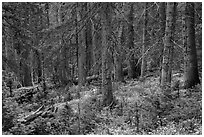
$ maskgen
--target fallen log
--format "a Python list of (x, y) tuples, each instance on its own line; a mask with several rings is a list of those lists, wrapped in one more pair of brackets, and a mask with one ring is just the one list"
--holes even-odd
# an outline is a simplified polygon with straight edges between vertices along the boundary
[(26, 123), (33, 121), (33, 120), (42, 114), (44, 108), (45, 108), (43, 104), (42, 106), (35, 111), (36, 112), (30, 112), (32, 113), (18, 120), (19, 122)]
[(27, 102), (31, 101), (32, 98), (34, 94), (39, 93), (37, 92), (42, 91), (42, 89), (40, 85), (36, 85), (34, 86), (26, 87), (22, 87), (18, 89), (14, 90), (14, 95), (17, 102), (17, 103), (22, 104), (23, 102)]
[[(93, 81), (95, 81), (99, 80), (99, 75), (94, 75), (86, 77), (86, 82), (89, 83)], [(77, 78), (73, 80), (73, 82), (76, 86), (78, 83), (78, 78)]]
[(69, 102), (57, 103), (53, 105), (49, 106), (45, 106), (43, 105), (35, 111), (33, 112), (31, 112), (27, 115), (18, 119), (18, 121), (23, 123), (24, 124), (28, 124), (33, 121), (37, 118), (41, 116), (41, 117), (45, 118), (49, 118), (53, 117), (56, 118), (60, 116), (61, 116), (61, 115), (67, 107), (67, 106), (72, 109), (72, 113), (76, 114), (77, 116), (78, 112), (78, 103), (83, 103), (82, 100), (76, 99), (74, 100), (73, 100)]
[(21, 92), (34, 89), (38, 88), (40, 85), (33, 85), (35, 86), (23, 87), (19, 88), (15, 90), (13, 91), (15, 92), (19, 92), (17, 93)]
[[(82, 110), (83, 106), (83, 105), (87, 103), (89, 101), (94, 99), (92, 98), (99, 99), (101, 98), (101, 96), (100, 94), (96, 96), (92, 95), (93, 96), (85, 94), (87, 95), (85, 96), (84, 96), (80, 99), (78, 99), (72, 100), (68, 102), (56, 103), (52, 105), (47, 106), (43, 105), (36, 110), (37, 111), (31, 112), (27, 115), (20, 118), (19, 119), (18, 121), (24, 123), (24, 124), (28, 124), (37, 118), (41, 116), (41, 117), (45, 118), (49, 118), (53, 117), (56, 118), (62, 116), (60, 115), (64, 113), (64, 110), (71, 109), (70, 114), (73, 115), (78, 115), (79, 111), (78, 109), (78, 105), (79, 103)], [(97, 94), (96, 92), (95, 94)]]
[(22, 123), (24, 124), (28, 124), (33, 121), (37, 118), (41, 116), (41, 117), (45, 118), (58, 117), (63, 110), (67, 104), (68, 103), (60, 103), (56, 104), (53, 104), (55, 105), (45, 107), (44, 105), (43, 105), (36, 110), (37, 111), (31, 112), (27, 115), (18, 119), (17, 121)]

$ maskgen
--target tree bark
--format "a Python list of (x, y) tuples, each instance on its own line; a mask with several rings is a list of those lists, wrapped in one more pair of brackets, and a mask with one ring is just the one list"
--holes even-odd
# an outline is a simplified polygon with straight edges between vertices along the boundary
[(173, 44), (174, 30), (175, 12), (175, 8), (176, 4), (172, 2), (168, 2), (167, 4), (166, 19), (165, 39), (164, 44), (163, 61), (161, 81), (161, 85), (164, 86), (170, 86), (171, 82), (172, 69), (173, 57)]
[(101, 66), (102, 62), (101, 60), (102, 42), (102, 30), (98, 29), (99, 28), (95, 25), (91, 26), (93, 27), (93, 31), (94, 33), (92, 34), (93, 38), (92, 36), (93, 50), (94, 54), (93, 59), (94, 64), (93, 65), (93, 73), (94, 75), (98, 75), (101, 70)]
[(103, 105), (106, 106), (110, 105), (112, 103), (113, 99), (112, 87), (111, 76), (111, 60), (110, 51), (109, 47), (111, 43), (110, 44), (111, 30), (111, 19), (112, 21), (111, 14), (111, 4), (109, 3), (103, 3), (101, 4), (102, 8), (101, 14), (102, 32), (102, 82), (103, 100)]
[[(92, 36), (92, 26), (91, 21), (89, 18), (88, 21), (87, 21), (85, 30), (86, 36), (86, 61), (87, 71), (88, 75), (92, 75), (93, 73), (93, 68), (92, 70), (93, 62), (93, 51)], [(90, 4), (86, 3), (85, 8), (86, 8), (86, 12), (90, 10), (91, 6), (90, 8)]]
[(146, 50), (147, 44), (147, 13), (148, 15), (147, 10), (147, 2), (145, 2), (144, 5), (144, 19), (143, 34), (143, 41), (142, 52), (142, 56), (141, 71), (141, 78), (144, 77), (146, 69), (146, 64), (147, 66), (146, 59), (145, 55), (144, 55)]
[[(61, 71), (62, 75), (62, 81), (63, 85), (66, 85), (67, 83), (67, 78), (68, 80), (67, 73), (68, 69), (67, 60), (68, 62), (67, 57), (67, 47), (65, 46), (68, 46), (64, 43), (66, 42), (62, 42), (63, 47), (62, 50), (62, 64), (63, 62), (61, 69), (62, 73)], [(62, 41), (64, 41), (63, 39)]]
[[(159, 61), (160, 65), (160, 70), (162, 74), (162, 66), (163, 58), (164, 46), (164, 42), (163, 40), (165, 36), (165, 32), (166, 18), (166, 4), (165, 2), (161, 2), (159, 5), (159, 13), (160, 23), (159, 21), (160, 27), (160, 46), (161, 44), (160, 49), (161, 49), (160, 52), (161, 52), (160, 55), (160, 63)], [(161, 82), (161, 74), (160, 76), (160, 84)]]
[[(79, 47), (79, 35), (77, 34), (78, 30), (79, 27), (77, 26), (79, 26), (78, 21), (78, 3), (76, 3), (77, 6), (74, 8), (76, 9), (74, 9), (76, 14), (75, 15), (75, 36), (76, 48), (75, 52), (76, 58), (76, 66), (78, 67), (79, 66), (78, 61), (79, 63), (79, 53), (78, 55), (79, 49), (78, 51)], [(76, 72), (75, 69), (73, 69), (73, 75), (74, 77)]]
[(32, 86), (33, 84), (32, 83), (31, 68), (30, 69), (28, 62), (27, 61), (28, 55), (29, 57), (29, 53), (28, 49), (26, 50), (22, 53), (23, 59), (21, 59), (21, 61), (22, 63), (23, 61), (22, 66), (23, 80), (22, 78), (23, 82), (22, 80), (22, 86), (26, 86), (24, 87), (28, 86)]
[(122, 39), (123, 27), (123, 23), (121, 23), (118, 30), (118, 44), (116, 48), (116, 52), (114, 57), (115, 57), (116, 66), (115, 77), (116, 81), (118, 81), (123, 82), (124, 80), (123, 70), (122, 65)]
[(36, 49), (34, 52), (34, 53), (36, 57), (37, 67), (37, 81), (39, 84), (42, 80), (42, 69), (41, 56), (40, 52)]
[(95, 26), (96, 25), (92, 24), (92, 31), (93, 29), (92, 34), (92, 41), (93, 55), (93, 74), (96, 75), (97, 73), (96, 67), (97, 65), (97, 53), (96, 51), (97, 47), (96, 49), (97, 41), (97, 37), (96, 36), (98, 32), (94, 31), (95, 30)]
[(183, 44), (184, 50), (184, 59), (183, 57), (184, 61), (184, 65), (183, 68), (184, 72), (186, 72), (187, 66), (187, 34), (186, 30), (187, 32), (186, 19), (186, 10), (187, 12), (186, 7), (186, 2), (183, 3), (184, 7), (182, 15), (182, 28), (183, 26), (182, 31)]
[(132, 50), (134, 47), (134, 28), (133, 24), (134, 14), (134, 3), (130, 3), (130, 11), (128, 17), (129, 24), (128, 25), (128, 46), (130, 50), (128, 57), (129, 57), (128, 64), (128, 76), (129, 78), (133, 78), (137, 77), (135, 75), (136, 72), (135, 71), (134, 54)]
[[(78, 75), (79, 79), (78, 79), (79, 81), (78, 82), (79, 86), (81, 86), (85, 84), (86, 80), (86, 38), (85, 29), (84, 27), (78, 35), (78, 45), (79, 43), (78, 50), (78, 58), (79, 56), (78, 63)], [(84, 9), (83, 4), (85, 3), (80, 3), (78, 7), (78, 10), (80, 11), (77, 12), (78, 16), (78, 21), (82, 19), (84, 14), (82, 13), (84, 13)]]
[(198, 72), (197, 57), (196, 49), (195, 38), (195, 27), (194, 22), (195, 24), (194, 17), (194, 3), (192, 2), (187, 2), (186, 5), (186, 24), (187, 28), (186, 32), (187, 38), (187, 45), (184, 45), (186, 50), (185, 52), (187, 56), (186, 56), (185, 60), (184, 60), (186, 64), (185, 68), (184, 77), (184, 88), (190, 88), (194, 86), (199, 83), (200, 83)]

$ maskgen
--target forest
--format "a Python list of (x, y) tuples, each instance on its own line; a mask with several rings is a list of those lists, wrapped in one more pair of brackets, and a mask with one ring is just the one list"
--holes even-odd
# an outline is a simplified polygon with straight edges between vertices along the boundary
[(9, 135), (202, 135), (202, 18), (202, 2), (197, 2), (2, 2), (2, 135)]

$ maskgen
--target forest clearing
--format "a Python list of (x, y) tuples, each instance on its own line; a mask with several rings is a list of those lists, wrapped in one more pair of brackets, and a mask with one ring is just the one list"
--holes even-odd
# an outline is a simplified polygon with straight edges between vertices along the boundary
[(196, 2), (83, 2), (2, 2), (2, 135), (9, 135), (202, 135), (202, 2)]

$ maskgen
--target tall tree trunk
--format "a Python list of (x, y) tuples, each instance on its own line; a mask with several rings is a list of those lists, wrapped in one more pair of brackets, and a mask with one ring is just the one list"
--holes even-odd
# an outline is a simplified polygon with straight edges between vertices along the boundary
[(95, 30), (95, 27), (93, 23), (92, 25), (92, 31), (93, 29), (92, 34), (92, 41), (93, 55), (93, 73), (94, 75), (97, 74), (96, 65), (97, 67), (97, 57), (96, 53), (98, 53), (96, 51), (97, 47), (96, 49), (97, 41), (97, 36), (96, 38), (97, 32), (93, 30)]
[(187, 45), (184, 45), (186, 50), (187, 55), (185, 59), (186, 66), (184, 74), (184, 79), (185, 83), (184, 84), (184, 88), (189, 88), (196, 85), (196, 84), (200, 83), (198, 72), (197, 57), (196, 49), (195, 38), (195, 27), (194, 22), (195, 24), (194, 17), (194, 3), (192, 2), (187, 2), (186, 5), (186, 21), (187, 31), (186, 29), (187, 37)]
[[(68, 70), (67, 63), (67, 46), (65, 41), (63, 37), (64, 35), (65, 34), (61, 34), (61, 36), (59, 40), (60, 45), (64, 46), (63, 47), (61, 52), (62, 52), (61, 56), (62, 60), (61, 75), (62, 73), (61, 80), (63, 85), (66, 85), (67, 83), (67, 70), (68, 72), (67, 68)], [(56, 21), (57, 25), (63, 24), (62, 23), (63, 19), (62, 19), (61, 4), (60, 2), (55, 2), (56, 11), (55, 9)]]
[[(90, 73), (87, 75), (92, 75), (93, 73), (93, 68), (92, 70), (93, 62), (93, 51), (92, 36), (92, 26), (91, 21), (92, 20), (88, 19), (85, 30), (86, 32), (85, 31), (86, 35), (86, 59), (87, 73)], [(90, 10), (90, 4), (88, 3), (86, 3), (85, 7), (87, 12), (88, 11)]]
[(46, 84), (45, 80), (46, 82), (45, 73), (45, 62), (44, 53), (42, 51), (41, 55), (42, 63), (42, 73), (43, 87), (43, 91), (46, 91), (47, 87), (46, 88)]
[(101, 63), (102, 65), (101, 56), (101, 52), (100, 52), (102, 49), (102, 30), (98, 29), (96, 25), (94, 23), (92, 27), (94, 29), (92, 29), (93, 31), (92, 36), (93, 52), (93, 73), (94, 75), (98, 75), (101, 70)]
[(37, 67), (37, 77), (38, 77), (37, 81), (39, 84), (42, 80), (42, 69), (41, 56), (40, 52), (37, 50), (35, 50), (36, 57)]
[(175, 12), (175, 8), (176, 4), (172, 2), (168, 2), (167, 4), (166, 19), (165, 39), (164, 44), (163, 61), (162, 73), (161, 80), (161, 85), (164, 86), (170, 86), (171, 82), (172, 69), (173, 57), (173, 44), (174, 30)]
[(110, 105), (113, 100), (112, 86), (111, 77), (111, 58), (110, 54), (111, 52), (109, 48), (109, 47), (111, 43), (109, 39), (111, 36), (111, 19), (112, 21), (111, 4), (109, 3), (104, 3), (100, 4), (102, 5), (101, 17), (102, 17), (101, 21), (102, 25), (102, 82), (103, 100), (103, 105), (106, 106)]
[[(40, 83), (42, 80), (42, 64), (41, 55), (41, 51), (37, 49), (33, 49), (33, 52), (35, 56), (35, 60), (37, 65), (37, 83)], [(33, 46), (37, 46), (35, 47), (39, 46), (39, 41), (40, 39), (38, 33), (37, 35), (37, 31), (35, 34), (35, 38), (33, 44)]]
[(24, 51), (23, 50), (22, 57), (23, 55), (23, 59), (21, 59), (21, 62), (23, 62), (22, 65), (23, 81), (22, 85), (26, 87), (28, 86), (32, 86), (33, 84), (32, 83), (31, 68), (30, 68), (27, 60), (29, 55), (29, 50), (28, 49)]
[[(79, 26), (78, 28), (79, 24), (78, 26), (78, 6), (79, 6), (77, 2), (76, 5), (76, 6), (74, 10), (75, 10), (75, 36), (76, 48), (75, 52), (76, 58), (76, 65), (78, 68), (79, 64), (78, 66), (79, 58), (78, 50), (79, 52), (78, 48), (79, 50), (79, 39), (78, 41), (79, 37), (78, 39), (79, 35), (77, 34)], [(73, 75), (75, 78), (75, 71), (73, 68)]]
[[(162, 67), (163, 55), (164, 47), (164, 43), (163, 39), (164, 41), (165, 32), (166, 18), (166, 4), (165, 2), (161, 2), (160, 4), (159, 2), (159, 15), (160, 23), (159, 21), (160, 27), (160, 42), (161, 48), (160, 46), (161, 51), (160, 56), (160, 68), (161, 68), (160, 70), (162, 71)], [(161, 74), (160, 76), (160, 84), (161, 82)]]
[[(79, 73), (78, 79), (78, 83), (80, 86), (84, 85), (86, 81), (85, 82), (86, 78), (86, 40), (85, 29), (84, 27), (78, 35), (78, 44), (79, 42), (78, 53), (79, 58), (78, 61), (78, 75)], [(78, 21), (82, 19), (84, 14), (84, 3), (80, 3), (78, 7), (78, 10), (80, 11), (77, 12), (78, 16)]]
[(130, 3), (130, 11), (128, 17), (129, 22), (128, 27), (128, 34), (129, 32), (128, 39), (128, 46), (130, 50), (128, 57), (129, 58), (128, 63), (128, 77), (130, 78), (134, 78), (136, 77), (135, 74), (136, 73), (135, 70), (136, 72), (135, 67), (136, 67), (135, 64), (135, 60), (133, 51), (132, 51), (134, 47), (134, 29), (133, 25), (134, 13), (134, 3)]
[(187, 66), (187, 33), (186, 18), (186, 10), (187, 12), (186, 7), (186, 2), (183, 3), (184, 7), (182, 15), (182, 28), (183, 26), (182, 30), (183, 44), (184, 50), (184, 54), (183, 58), (184, 60), (184, 64), (183, 68), (184, 72), (186, 72)]
[[(12, 38), (13, 34), (12, 29), (8, 28), (5, 28), (5, 31), (9, 34), (11, 35), (2, 34), (2, 36), (4, 35), (6, 36), (2, 37), (2, 55), (3, 53), (7, 59), (11, 59), (15, 60), (16, 58), (12, 56), (14, 55), (10, 54), (9, 49), (10, 48), (14, 47), (13, 46), (13, 36)], [(6, 68), (6, 65), (2, 65), (2, 69), (5, 70), (6, 70), (7, 66)]]
[(67, 47), (65, 46), (67, 46), (64, 41), (62, 37), (62, 44), (63, 46), (62, 51), (63, 49), (62, 54), (62, 63), (63, 61), (62, 68), (62, 78), (63, 84), (67, 85), (65, 84), (67, 84), (67, 78), (68, 80), (67, 75), (67, 70), (68, 72), (67, 60), (68, 62), (67, 57)]
[(147, 2), (143, 3), (145, 4), (144, 7), (144, 19), (143, 34), (143, 41), (142, 52), (142, 56), (141, 71), (141, 77), (144, 77), (146, 69), (146, 60), (145, 53), (147, 45)]
[(116, 53), (114, 57), (115, 58), (116, 66), (115, 77), (116, 81), (120, 81), (120, 82), (124, 81), (124, 79), (122, 67), (122, 39), (123, 27), (123, 23), (120, 23), (120, 25), (118, 31), (118, 46), (116, 48)]

